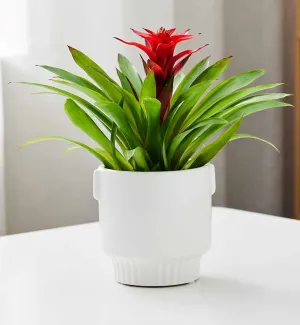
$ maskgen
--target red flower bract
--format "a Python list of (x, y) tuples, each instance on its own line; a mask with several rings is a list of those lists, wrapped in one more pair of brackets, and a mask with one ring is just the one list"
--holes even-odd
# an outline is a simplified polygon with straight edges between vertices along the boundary
[(172, 95), (174, 77), (184, 66), (192, 54), (200, 50), (207, 45), (193, 50), (185, 50), (175, 55), (174, 52), (176, 45), (180, 42), (191, 39), (198, 35), (189, 35), (189, 29), (180, 34), (174, 34), (176, 28), (168, 29), (161, 27), (156, 33), (148, 29), (144, 29), (146, 32), (142, 32), (132, 29), (133, 32), (145, 40), (145, 45), (135, 42), (128, 42), (118, 38), (115, 38), (126, 44), (136, 46), (147, 54), (148, 58), (146, 62), (142, 57), (145, 72), (147, 75), (150, 71), (154, 71), (156, 82), (156, 94), (157, 98), (161, 103), (161, 123), (166, 117), (170, 107), (170, 102)]

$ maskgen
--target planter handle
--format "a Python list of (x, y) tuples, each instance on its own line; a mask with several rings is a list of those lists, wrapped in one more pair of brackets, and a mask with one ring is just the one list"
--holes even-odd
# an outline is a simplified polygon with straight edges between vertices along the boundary
[(98, 169), (94, 171), (93, 176), (93, 195), (95, 199), (99, 201), (100, 199), (100, 170)]
[(215, 192), (216, 190), (216, 184), (215, 173), (215, 169), (214, 165), (209, 163), (208, 166), (210, 170), (211, 178), (211, 185), (212, 193), (211, 192), (212, 196)]

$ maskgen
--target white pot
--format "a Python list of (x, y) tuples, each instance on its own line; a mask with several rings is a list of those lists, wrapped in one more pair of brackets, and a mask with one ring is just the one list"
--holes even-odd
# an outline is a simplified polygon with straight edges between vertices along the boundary
[(211, 199), (215, 189), (215, 173), (213, 164), (208, 164), (200, 168), (183, 171), (151, 172), (136, 172), (116, 171), (99, 167), (94, 173), (94, 196), (99, 202), (100, 227), (102, 234), (102, 242), (105, 252), (112, 257), (117, 281), (124, 284), (139, 286), (166, 286), (177, 285), (192, 282), (199, 278), (201, 256), (211, 247)]

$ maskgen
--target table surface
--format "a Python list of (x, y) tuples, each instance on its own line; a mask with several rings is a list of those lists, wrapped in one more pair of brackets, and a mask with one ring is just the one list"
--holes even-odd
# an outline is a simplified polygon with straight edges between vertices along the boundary
[(213, 246), (210, 252), (203, 258), (201, 278), (194, 283), (183, 286), (164, 288), (141, 288), (125, 286), (114, 282), (111, 262), (101, 250), (98, 224), (95, 223), (4, 237), (0, 238), (0, 325), (97, 325), (127, 324), (134, 325), (172, 324), (235, 325), (255, 325), (300, 324), (300, 221), (223, 208), (213, 208)]

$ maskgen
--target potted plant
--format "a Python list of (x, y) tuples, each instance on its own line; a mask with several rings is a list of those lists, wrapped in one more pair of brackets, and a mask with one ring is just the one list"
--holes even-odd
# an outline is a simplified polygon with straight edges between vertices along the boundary
[(83, 147), (100, 161), (101, 165), (94, 173), (94, 196), (99, 202), (100, 223), (104, 250), (112, 257), (117, 281), (125, 284), (143, 286), (165, 286), (182, 284), (194, 281), (199, 277), (200, 259), (210, 246), (211, 228), (211, 197), (215, 190), (215, 180), (214, 167), (210, 162), (227, 143), (236, 139), (247, 138), (259, 139), (275, 147), (268, 142), (251, 135), (238, 133), (242, 119), (249, 115), (266, 109), (291, 105), (278, 101), (288, 95), (280, 93), (256, 93), (276, 87), (280, 84), (268, 84), (246, 87), (265, 73), (263, 69), (247, 71), (215, 84), (233, 57), (226, 57), (210, 66), (208, 57), (201, 60), (185, 76), (181, 71), (192, 54), (200, 51), (203, 47), (174, 54), (175, 47), (180, 42), (191, 39), (197, 35), (190, 35), (188, 30), (177, 35), (173, 29), (160, 28), (156, 33), (145, 28), (145, 32), (132, 31), (145, 40), (145, 45), (134, 42), (119, 41), (139, 48), (147, 55), (147, 60), (141, 56), (146, 76), (142, 78), (127, 58), (119, 54), (117, 71), (119, 82), (114, 80), (97, 64), (86, 55), (76, 49), (69, 47), (72, 56), (77, 65), (89, 76), (90, 80), (61, 69), (49, 66), (40, 66), (56, 75), (52, 80), (57, 86), (34, 83), (25, 83), (45, 88), (53, 93), (66, 96), (65, 111), (72, 123), (86, 134), (95, 142), (94, 146), (57, 136), (44, 137), (29, 141), (23, 145), (46, 140), (64, 140), (76, 145), (67, 150)]

